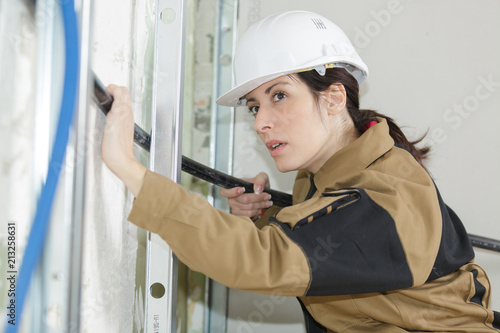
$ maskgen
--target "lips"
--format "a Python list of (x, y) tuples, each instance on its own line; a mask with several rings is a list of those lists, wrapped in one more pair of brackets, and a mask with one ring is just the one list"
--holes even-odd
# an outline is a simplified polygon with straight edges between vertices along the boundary
[(287, 145), (287, 143), (276, 140), (271, 140), (265, 143), (270, 152), (272, 157), (279, 155), (286, 147)]
[(273, 150), (276, 149), (281, 146), (285, 144), (283, 143), (278, 143), (271, 146), (272, 151)]

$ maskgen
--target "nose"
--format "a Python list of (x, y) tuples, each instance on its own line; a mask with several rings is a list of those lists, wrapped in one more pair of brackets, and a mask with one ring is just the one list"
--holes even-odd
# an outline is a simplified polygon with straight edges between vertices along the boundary
[(261, 105), (257, 114), (255, 117), (254, 126), (254, 130), (258, 133), (263, 133), (268, 131), (274, 127), (274, 118), (270, 109), (270, 108)]

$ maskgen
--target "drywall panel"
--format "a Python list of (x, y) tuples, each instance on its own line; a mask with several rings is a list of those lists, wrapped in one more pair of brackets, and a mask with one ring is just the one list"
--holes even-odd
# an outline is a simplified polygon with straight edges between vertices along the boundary
[[(240, 0), (238, 34), (244, 32), (250, 24), (267, 15), (279, 11), (302, 9), (321, 13), (343, 28), (370, 69), (370, 78), (361, 86), (361, 107), (377, 110), (394, 118), (404, 129), (409, 137), (416, 138), (428, 132), (425, 142), (433, 148), (428, 167), (446, 201), (459, 215), (470, 233), (500, 239), (500, 226), (496, 215), (497, 189), (500, 185), (500, 177), (497, 171), (500, 160), (497, 147), (500, 143), (500, 133), (497, 129), (500, 118), (498, 111), (500, 104), (500, 46), (497, 42), (500, 36), (500, 2), (492, 0), (469, 1), (393, 0), (359, 1), (284, 0), (278, 1)], [(245, 111), (237, 112), (235, 147), (235, 176), (252, 176), (262, 170), (271, 174), (271, 186), (284, 190), (290, 190), (294, 174), (277, 174), (267, 151), (253, 132), (252, 118)], [(476, 259), (488, 272), (493, 288), (493, 308), (500, 309), (500, 255), (477, 249)], [(229, 313), (233, 328), (237, 328), (257, 308), (250, 303), (246, 309), (230, 308)], [(265, 319), (255, 332), (275, 332), (276, 325), (268, 324)], [(301, 315), (300, 310), (289, 314), (291, 322)], [(230, 303), (233, 298), (242, 296), (231, 293)]]

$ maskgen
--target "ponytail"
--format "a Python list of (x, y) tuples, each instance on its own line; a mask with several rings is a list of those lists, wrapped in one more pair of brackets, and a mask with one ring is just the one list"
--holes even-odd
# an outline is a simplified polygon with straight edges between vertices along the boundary
[(430, 150), (430, 147), (417, 148), (415, 145), (422, 141), (425, 135), (415, 141), (409, 141), (400, 128), (393, 119), (377, 112), (373, 110), (363, 109), (359, 110), (359, 86), (357, 80), (343, 68), (329, 68), (323, 77), (314, 70), (297, 73), (298, 77), (307, 85), (318, 102), (322, 91), (326, 91), (333, 83), (340, 83), (345, 87), (347, 98), (346, 106), (350, 116), (359, 135), (361, 135), (366, 129), (366, 125), (372, 121), (376, 121), (376, 118), (383, 118), (387, 121), (389, 128), (389, 133), (397, 145), (401, 146), (405, 149), (425, 168), (423, 162), (426, 158)]

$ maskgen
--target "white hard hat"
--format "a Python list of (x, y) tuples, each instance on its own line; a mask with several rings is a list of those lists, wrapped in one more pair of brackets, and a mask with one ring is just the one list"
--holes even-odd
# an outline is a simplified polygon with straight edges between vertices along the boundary
[(361, 83), (368, 75), (368, 68), (358, 55), (349, 39), (339, 27), (324, 17), (314, 13), (305, 11), (291, 11), (269, 16), (253, 24), (243, 35), (238, 42), (234, 58), (234, 71), (236, 82), (235, 87), (217, 99), (217, 104), (229, 106), (245, 105), (244, 96), (251, 91), (263, 84), (281, 76), (302, 71), (316, 69), (319, 73), (324, 75), (326, 68), (335, 67), (344, 67)]

